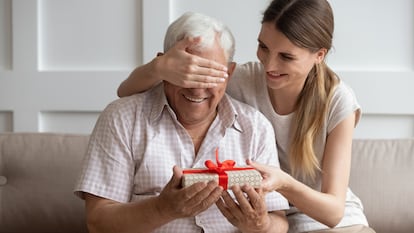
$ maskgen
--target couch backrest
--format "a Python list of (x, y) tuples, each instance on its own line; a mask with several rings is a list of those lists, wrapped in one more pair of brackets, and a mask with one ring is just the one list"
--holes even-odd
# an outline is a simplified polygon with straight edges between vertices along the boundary
[(361, 139), (353, 141), (352, 168), (350, 182), (350, 187), (362, 200), (369, 223), (375, 229), (377, 233), (414, 233), (414, 139)]
[[(84, 202), (73, 194), (73, 189), (81, 168), (82, 160), (87, 148), (89, 136), (85, 135), (41, 133), (2, 133), (0, 137), (0, 233), (49, 232), (82, 233), (87, 231), (85, 224)], [(352, 170), (350, 180), (350, 188), (362, 199), (368, 220), (377, 233), (408, 233), (414, 232), (414, 161), (414, 139), (395, 139), (391, 140), (367, 139), (355, 139), (353, 145)]]
[(88, 141), (88, 135), (76, 135), (41, 133), (8, 133), (0, 135), (0, 181), (0, 233), (25, 232), (38, 232), (46, 233), (57, 232), (78, 233), (87, 232), (85, 223), (84, 202), (73, 194), (74, 185), (78, 177)]

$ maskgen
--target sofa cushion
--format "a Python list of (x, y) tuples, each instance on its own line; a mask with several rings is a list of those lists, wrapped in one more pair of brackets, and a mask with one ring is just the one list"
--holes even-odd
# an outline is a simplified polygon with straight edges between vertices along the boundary
[(352, 170), (350, 180), (350, 187), (362, 200), (369, 223), (375, 229), (377, 233), (410, 233), (414, 231), (414, 139), (358, 139), (353, 141)]
[(87, 232), (85, 222), (84, 203), (73, 194), (73, 189), (79, 174), (83, 157), (87, 147), (88, 135), (74, 135), (43, 133), (8, 133), (0, 135), (0, 174), (4, 183), (0, 185), (0, 233), (25, 232), (40, 232), (44, 233), (51, 232)]

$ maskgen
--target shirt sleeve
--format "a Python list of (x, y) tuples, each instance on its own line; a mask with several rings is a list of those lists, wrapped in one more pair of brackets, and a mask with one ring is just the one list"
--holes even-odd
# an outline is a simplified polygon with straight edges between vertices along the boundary
[(361, 113), (361, 108), (352, 89), (348, 86), (340, 79), (340, 82), (335, 90), (330, 106), (328, 118), (328, 134), (342, 121), (351, 114), (356, 113), (355, 128), (360, 119)]
[(103, 111), (98, 119), (94, 129), (91, 135), (89, 144), (83, 167), (79, 181), (75, 189), (75, 194), (82, 197), (83, 191), (94, 195), (120, 202), (128, 202), (132, 196), (132, 192), (134, 175), (134, 161), (132, 156), (129, 138), (131, 133), (133, 114), (128, 114), (128, 111), (131, 111), (131, 103), (125, 103), (121, 99), (112, 103)]

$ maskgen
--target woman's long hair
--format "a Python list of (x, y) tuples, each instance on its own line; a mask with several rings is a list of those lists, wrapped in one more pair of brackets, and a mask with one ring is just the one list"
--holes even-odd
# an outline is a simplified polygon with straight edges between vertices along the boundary
[[(334, 73), (323, 60), (320, 64), (315, 64), (307, 78), (295, 105), (295, 112), (291, 127), (291, 134), (289, 152), (290, 169), (294, 177), (309, 178), (314, 179), (320, 167), (314, 148), (315, 140), (322, 130), (324, 120), (327, 117), (329, 104), (332, 98), (333, 92), (339, 81), (335, 73)], [(276, 29), (283, 33), (291, 42), (300, 47), (305, 48), (312, 52), (316, 52), (324, 47), (327, 51), (331, 50), (334, 27), (334, 20), (332, 10), (329, 4), (326, 0), (273, 0), (265, 12), (262, 22), (270, 22), (274, 23)]]

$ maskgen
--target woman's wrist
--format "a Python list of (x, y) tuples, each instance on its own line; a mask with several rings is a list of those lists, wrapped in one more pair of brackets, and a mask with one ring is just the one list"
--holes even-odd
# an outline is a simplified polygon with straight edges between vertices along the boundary
[(148, 62), (149, 67), (148, 72), (149, 76), (154, 82), (154, 84), (156, 84), (164, 80), (161, 78), (163, 77), (162, 73), (162, 69), (164, 65), (162, 64), (162, 60), (161, 56), (156, 56), (149, 64)]
[(292, 186), (295, 181), (295, 180), (292, 176), (285, 172), (281, 170), (280, 171), (281, 183), (279, 187), (275, 190), (283, 194), (289, 192)]

